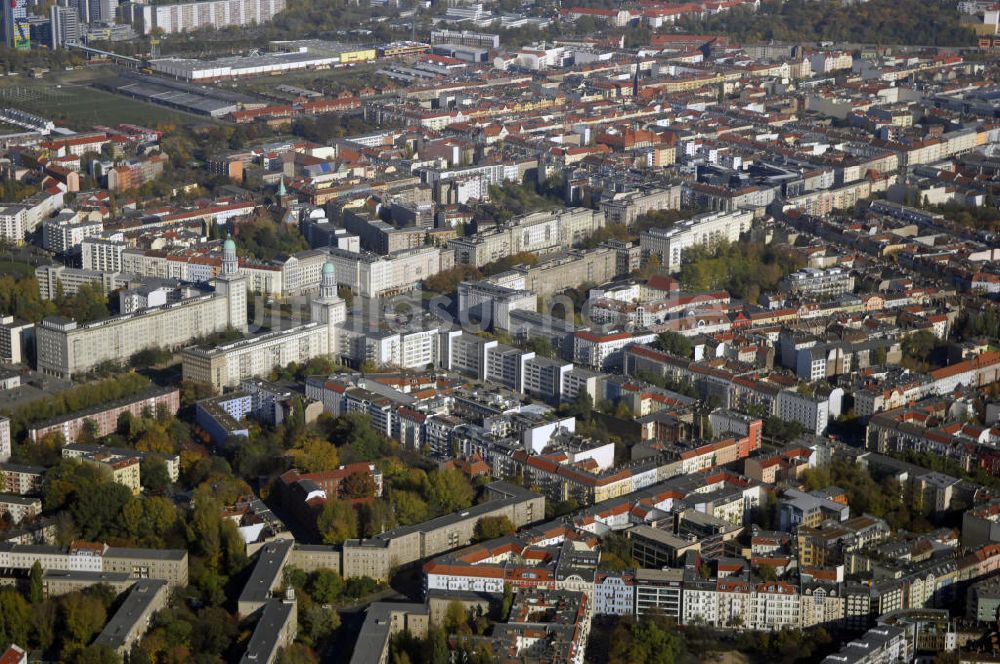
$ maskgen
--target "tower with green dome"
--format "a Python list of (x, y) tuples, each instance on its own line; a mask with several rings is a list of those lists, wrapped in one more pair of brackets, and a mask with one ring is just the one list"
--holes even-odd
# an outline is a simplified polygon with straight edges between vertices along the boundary
[(247, 290), (246, 279), (239, 271), (239, 265), (235, 243), (232, 238), (228, 236), (223, 245), (222, 269), (215, 280), (215, 288), (218, 295), (227, 298), (228, 325), (246, 334), (248, 330), (247, 309)]
[(311, 302), (311, 320), (326, 325), (328, 337), (328, 353), (335, 356), (338, 352), (338, 336), (336, 332), (336, 325), (346, 320), (347, 312), (346, 302), (337, 293), (336, 267), (329, 257), (322, 267), (320, 287), (318, 297), (313, 298)]

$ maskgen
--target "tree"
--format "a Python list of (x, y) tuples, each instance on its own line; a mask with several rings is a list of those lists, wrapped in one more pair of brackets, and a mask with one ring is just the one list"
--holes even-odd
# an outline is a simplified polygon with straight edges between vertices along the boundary
[(538, 356), (542, 357), (553, 358), (557, 355), (550, 339), (546, 337), (534, 337), (529, 340), (527, 344), (527, 348)]
[(61, 314), (82, 323), (107, 318), (110, 314), (107, 304), (107, 297), (102, 283), (96, 282), (82, 284), (74, 295), (57, 303)]
[(222, 516), (222, 503), (214, 494), (211, 487), (207, 483), (196, 488), (193, 499), (193, 507), (189, 525), (191, 533), (190, 542), (196, 546), (196, 551), (206, 558), (206, 567), (211, 570), (217, 570), (221, 562), (222, 546), (221, 536)]
[(447, 641), (447, 637), (443, 629), (439, 628), (432, 628), (429, 636), (430, 646), (431, 644), (429, 664), (449, 664), (450, 660), (450, 655)]
[(121, 664), (122, 658), (114, 649), (107, 645), (103, 644), (91, 644), (77, 653), (73, 659), (73, 664)]
[(154, 456), (147, 456), (142, 461), (140, 467), (140, 475), (143, 487), (151, 494), (158, 495), (162, 495), (168, 490), (171, 485), (171, 480), (168, 468), (166, 463), (162, 458)]
[(301, 451), (296, 457), (296, 465), (307, 473), (334, 470), (340, 466), (340, 456), (338, 450), (333, 444), (314, 435), (309, 435), (303, 443)]
[(197, 619), (191, 623), (192, 627), (190, 644), (193, 650), (200, 654), (220, 656), (228, 650), (238, 635), (238, 626), (232, 615), (222, 608), (215, 606), (208, 606), (203, 608), (198, 612)]
[(505, 582), (503, 588), (503, 592), (500, 615), (501, 621), (506, 621), (513, 604), (513, 589), (510, 583)]
[(774, 566), (766, 564), (760, 564), (757, 571), (760, 578), (764, 581), (773, 581), (777, 580), (777, 574)]
[(32, 604), (40, 604), (44, 599), (44, 594), (43, 571), (40, 563), (37, 559), (33, 564), (30, 571), (30, 588), (29, 597)]
[(104, 626), (107, 618), (105, 606), (97, 597), (80, 593), (70, 593), (62, 598), (61, 602), (63, 623), (72, 643), (83, 645), (89, 643), (93, 638)]
[(652, 344), (654, 348), (666, 352), (685, 358), (690, 359), (694, 359), (694, 348), (692, 342), (686, 337), (676, 332), (669, 331), (659, 334), (656, 340)]
[(570, 403), (568, 413), (577, 419), (583, 421), (590, 421), (593, 409), (593, 399), (587, 390), (579, 389), (574, 399)]
[(336, 499), (331, 499), (324, 505), (317, 518), (317, 528), (326, 544), (341, 544), (344, 540), (358, 537), (358, 520), (356, 511), (349, 503)]
[(26, 644), (31, 630), (31, 613), (29, 605), (22, 595), (12, 588), (1, 588), (0, 593), (0, 645), (13, 643)]
[(89, 444), (95, 443), (99, 435), (99, 426), (96, 421), (90, 418), (85, 418), (82, 424), (81, 431), (78, 438), (79, 442)]
[(425, 501), (421, 499), (417, 493), (410, 491), (396, 490), (391, 495), (391, 503), (398, 521), (402, 525), (410, 525), (427, 520), (429, 514), (429, 510)]
[(507, 516), (501, 516), (489, 517), (480, 518), (475, 527), (475, 538), (480, 541), (492, 540), (503, 536), (512, 534), (516, 532), (516, 528)]
[(113, 482), (101, 482), (103, 483), (82, 486), (73, 492), (73, 498), (69, 506), (69, 511), (82, 537), (92, 541), (106, 539), (121, 532), (122, 512), (123, 508), (132, 497), (130, 489), (123, 485)]
[(356, 472), (345, 478), (340, 488), (341, 495), (345, 498), (352, 499), (356, 499), (374, 497), (377, 487), (373, 476), (367, 472)]
[(463, 604), (457, 600), (452, 600), (447, 606), (443, 624), (447, 634), (469, 635), (472, 633), (468, 623), (468, 615)]
[(648, 664), (674, 664), (682, 650), (681, 639), (657, 619), (648, 616), (637, 620), (625, 620), (612, 632), (609, 653), (609, 664), (631, 664), (637, 662)]
[(59, 611), (59, 607), (55, 601), (44, 601), (31, 606), (31, 620), (34, 642), (39, 649), (46, 650), (51, 648), (56, 639), (56, 631)]
[(397, 525), (391, 507), (386, 501), (380, 500), (372, 500), (360, 505), (359, 511), (360, 527), (363, 537), (371, 537), (379, 534)]
[(340, 416), (333, 420), (330, 426), (330, 433), (329, 438), (340, 448), (347, 447), (353, 459), (359, 461), (368, 461), (376, 459), (382, 456), (388, 444), (387, 440), (372, 428), (369, 416), (356, 412), (350, 412)]
[(471, 506), (474, 495), (472, 486), (464, 475), (457, 470), (450, 469), (448, 470), (436, 470), (428, 475), (428, 492), (430, 500), (436, 507), (439, 512), (452, 512)]
[(344, 589), (344, 583), (342, 578), (337, 572), (327, 569), (319, 569), (311, 575), (307, 587), (307, 591), (314, 601), (321, 604), (333, 604), (338, 601)]
[(318, 664), (319, 660), (316, 654), (311, 648), (299, 643), (294, 643), (282, 649), (277, 659), (278, 664)]
[(314, 605), (305, 609), (299, 618), (302, 628), (298, 636), (305, 644), (314, 645), (327, 639), (334, 634), (341, 624), (340, 615), (336, 610), (327, 609), (317, 605)]

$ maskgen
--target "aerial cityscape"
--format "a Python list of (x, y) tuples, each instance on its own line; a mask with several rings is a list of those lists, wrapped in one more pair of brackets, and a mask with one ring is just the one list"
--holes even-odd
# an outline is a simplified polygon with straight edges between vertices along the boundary
[(60, 0), (10, 0), (0, 21), (0, 664), (1000, 664), (1000, 4), (990, 0)]

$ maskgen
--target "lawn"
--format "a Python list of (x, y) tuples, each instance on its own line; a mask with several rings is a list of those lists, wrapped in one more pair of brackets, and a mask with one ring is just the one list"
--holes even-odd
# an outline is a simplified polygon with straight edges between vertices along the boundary
[(35, 267), (27, 263), (7, 260), (0, 260), (0, 276), (11, 275), (19, 279), (34, 275)]

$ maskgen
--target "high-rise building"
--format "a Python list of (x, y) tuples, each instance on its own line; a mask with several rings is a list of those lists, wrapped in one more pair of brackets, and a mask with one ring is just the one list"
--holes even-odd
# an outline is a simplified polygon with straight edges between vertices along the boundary
[(9, 461), (11, 454), (10, 421), (8, 418), (0, 416), (0, 462), (5, 462)]
[[(164, 34), (174, 34), (207, 27), (219, 29), (229, 26), (260, 24), (270, 22), (276, 14), (284, 10), (286, 5), (286, 0), (208, 0), (201, 2), (190, 2), (158, 5), (131, 3), (125, 6), (125, 16), (131, 20), (134, 28), (139, 34), (146, 35), (157, 27)], [(110, 0), (91, 0), (95, 2), (106, 2)]]
[[(320, 295), (311, 302), (312, 321), (303, 325), (251, 337), (212, 348), (190, 347), (182, 352), (183, 378), (212, 385), (217, 392), (237, 385), (243, 380), (266, 375), (275, 368), (294, 362), (303, 363), (314, 357), (337, 355), (338, 330), (336, 326), (346, 320), (346, 302), (337, 295), (336, 269), (331, 260), (322, 267)], [(246, 289), (241, 277), (236, 287)], [(235, 247), (232, 259), (235, 262)]]
[(79, 41), (82, 35), (80, 15), (75, 7), (54, 6), (50, 7), (50, 23), (51, 41), (50, 46), (54, 50), (64, 47), (65, 44)]
[(30, 38), (29, 25), (27, 19), (27, 0), (10, 0), (3, 4), (3, 19), (4, 39), (6, 46), (20, 50), (30, 50)]
[(126, 363), (132, 355), (142, 350), (155, 347), (174, 348), (187, 344), (192, 340), (230, 327), (245, 333), (247, 328), (246, 278), (239, 273), (235, 244), (230, 238), (224, 245), (222, 273), (215, 279), (215, 293), (197, 296), (179, 302), (83, 324), (61, 317), (45, 317), (37, 331), (37, 367), (42, 373), (67, 378), (87, 372), (103, 362)]

